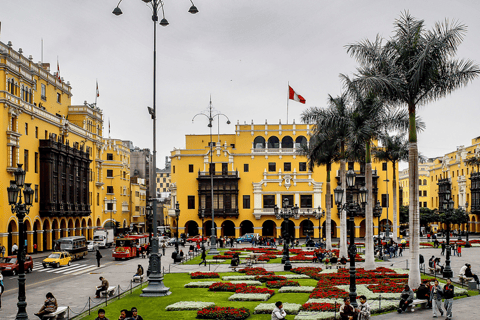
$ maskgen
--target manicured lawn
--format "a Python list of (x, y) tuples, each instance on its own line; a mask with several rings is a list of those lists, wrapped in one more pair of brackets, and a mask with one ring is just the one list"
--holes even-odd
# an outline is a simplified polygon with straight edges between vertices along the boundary
[[(128, 296), (119, 300), (109, 303), (107, 307), (103, 307), (106, 311), (106, 317), (112, 320), (118, 319), (121, 310), (126, 309), (130, 310), (133, 306), (137, 308), (141, 316), (145, 319), (196, 319), (196, 311), (164, 311), (167, 306), (180, 301), (196, 301), (215, 302), (217, 306), (238, 308), (243, 307), (249, 309), (252, 314), (248, 319), (272, 319), (270, 314), (257, 315), (253, 313), (254, 308), (260, 303), (273, 303), (279, 300), (285, 302), (303, 304), (308, 300), (310, 293), (283, 293), (279, 294), (277, 288), (275, 295), (265, 302), (253, 301), (228, 301), (228, 298), (234, 293), (230, 292), (214, 292), (210, 291), (206, 288), (183, 288), (184, 284), (195, 281), (202, 281), (200, 280), (192, 280), (188, 274), (167, 274), (164, 281), (165, 285), (170, 288), (171, 295), (164, 297), (146, 298), (140, 297), (141, 289), (138, 289)], [(298, 282), (303, 286), (315, 286), (318, 281), (311, 279), (299, 279)], [(96, 309), (92, 314), (83, 318), (89, 320), (94, 320), (97, 315)], [(228, 275), (240, 275), (237, 273), (222, 273), (221, 276)], [(295, 315), (288, 315), (286, 319), (294, 319)]]

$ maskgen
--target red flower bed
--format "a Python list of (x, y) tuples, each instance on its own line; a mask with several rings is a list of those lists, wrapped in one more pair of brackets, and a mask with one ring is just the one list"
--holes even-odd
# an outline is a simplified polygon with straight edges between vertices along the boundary
[(215, 282), (217, 283), (213, 283), (209, 288), (209, 291), (224, 291), (235, 292), (240, 289), (248, 287), (246, 286), (248, 285), (241, 283), (243, 284), (235, 284), (229, 283)]
[(255, 277), (255, 280), (262, 282), (273, 281), (282, 280), (286, 280), (286, 277), (281, 276), (277, 275), (267, 275), (261, 276), (263, 275), (259, 275)]
[(419, 244), (422, 246), (434, 247), (433, 246), (433, 245), (434, 244), (430, 243), (423, 242)]
[(232, 320), (240, 320), (248, 318), (250, 315), (249, 309), (244, 308), (222, 307), (213, 306), (211, 307), (207, 307), (202, 309), (197, 312), (197, 319), (211, 319)]
[(322, 299), (320, 298), (331, 299), (342, 298), (348, 296), (349, 293), (336, 287), (332, 286), (324, 286), (318, 287), (318, 284), (314, 291), (310, 294), (309, 298)]
[(247, 275), (272, 275), (275, 273), (271, 271), (266, 271), (266, 269), (258, 267), (249, 267), (242, 269), (238, 270), (238, 272), (243, 273), (244, 273)]
[(244, 293), (263, 294), (270, 294), (270, 296), (273, 296), (275, 293), (275, 291), (267, 288), (251, 286), (247, 286), (249, 287), (242, 288), (235, 291), (237, 293)]
[(220, 277), (218, 273), (209, 273), (195, 272), (190, 275), (191, 277), (191, 279), (196, 279), (213, 278), (218, 278)]
[(330, 311), (335, 312), (333, 311), (339, 312), (340, 304), (324, 303), (306, 303), (302, 305), (301, 310), (308, 311)]
[(313, 256), (299, 255), (295, 255), (297, 256), (290, 257), (290, 261), (311, 261), (313, 260)]
[(266, 282), (266, 286), (269, 288), (280, 288), (284, 286), (300, 286), (300, 284), (296, 281), (285, 280), (281, 280), (279, 281), (268, 281)]
[(217, 255), (213, 256), (213, 259), (231, 259), (234, 257), (231, 255)]

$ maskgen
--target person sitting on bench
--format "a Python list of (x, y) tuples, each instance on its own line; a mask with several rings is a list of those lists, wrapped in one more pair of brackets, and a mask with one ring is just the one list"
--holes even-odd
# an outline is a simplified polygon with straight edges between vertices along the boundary
[(438, 272), (443, 273), (444, 266), (440, 263), (440, 258), (435, 258), (435, 270)]
[(240, 262), (239, 254), (238, 253), (234, 253), (234, 254), (231, 260), (231, 266), (238, 266)]
[(337, 264), (338, 260), (338, 259), (335, 254), (333, 254), (330, 260), (330, 261), (332, 265), (332, 266)]
[(477, 275), (472, 273), (471, 269), (471, 265), (469, 264), (465, 264), (466, 268), (464, 272), (464, 276), (469, 278), (473, 278), (476, 282), (478, 285), (479, 283), (479, 279)]
[(41, 308), (35, 315), (42, 319), (44, 315), (54, 312), (57, 310), (58, 306), (57, 302), (55, 298), (51, 292), (46, 293), (46, 301), (45, 299), (44, 304)]
[(401, 299), (397, 310), (399, 314), (400, 313), (404, 312), (411, 303), (413, 302), (414, 298), (414, 294), (413, 292), (408, 285), (405, 285), (405, 287), (401, 294)]
[(430, 268), (434, 269), (435, 267), (435, 256), (432, 255), (432, 256), (429, 260), (428, 264)]
[(141, 264), (138, 264), (137, 271), (135, 275), (134, 276), (134, 277), (138, 276), (142, 276), (144, 274), (144, 270)]
[(98, 287), (97, 288), (95, 296), (95, 298), (100, 298), (100, 292), (108, 290), (109, 286), (109, 282), (104, 278), (103, 277), (99, 277), (100, 282), (101, 280), (101, 285)]

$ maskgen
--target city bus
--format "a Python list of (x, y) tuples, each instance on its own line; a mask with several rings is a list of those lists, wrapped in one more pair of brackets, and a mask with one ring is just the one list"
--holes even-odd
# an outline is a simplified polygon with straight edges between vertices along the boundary
[(81, 259), (88, 254), (87, 243), (85, 236), (71, 236), (69, 237), (65, 237), (58, 239), (55, 243), (55, 247), (54, 251), (64, 251), (69, 253), (73, 260)]

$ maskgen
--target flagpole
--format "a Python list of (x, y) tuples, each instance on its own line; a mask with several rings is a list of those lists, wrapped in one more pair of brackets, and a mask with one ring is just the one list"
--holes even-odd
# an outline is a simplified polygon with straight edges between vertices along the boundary
[(98, 79), (96, 79), (96, 87), (95, 102), (95, 107), (97, 107), (97, 103), (98, 91)]
[(290, 91), (289, 91), (290, 89), (289, 82), (287, 82), (288, 87), (287, 90), (287, 119), (286, 124), (288, 124), (288, 113), (289, 101)]

